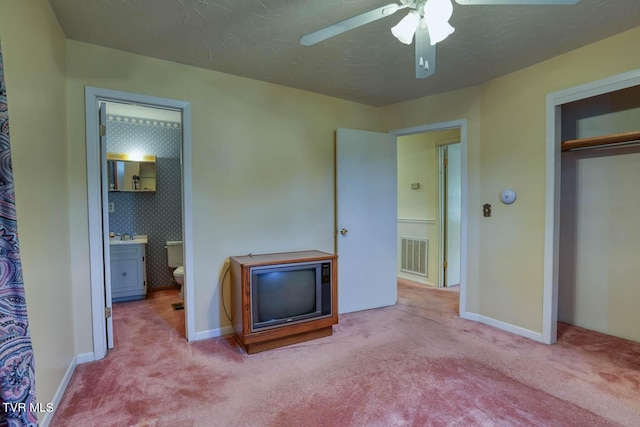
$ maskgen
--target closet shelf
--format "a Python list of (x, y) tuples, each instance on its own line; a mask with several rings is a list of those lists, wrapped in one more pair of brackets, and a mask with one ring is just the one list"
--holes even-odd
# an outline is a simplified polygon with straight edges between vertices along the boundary
[(600, 146), (612, 144), (627, 143), (640, 142), (640, 131), (634, 131), (630, 132), (626, 132), (587, 138), (576, 139), (563, 141), (561, 144), (561, 151), (566, 151), (574, 149)]

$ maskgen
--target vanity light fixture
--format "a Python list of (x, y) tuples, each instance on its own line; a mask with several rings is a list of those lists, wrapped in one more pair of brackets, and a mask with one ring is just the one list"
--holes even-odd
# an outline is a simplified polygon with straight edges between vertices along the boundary
[(107, 152), (107, 160), (131, 161), (148, 162), (156, 162), (156, 155), (146, 155), (139, 152), (129, 153), (121, 153)]
[(143, 161), (144, 155), (141, 151), (137, 150), (135, 150), (128, 154), (129, 158), (129, 160), (134, 161)]

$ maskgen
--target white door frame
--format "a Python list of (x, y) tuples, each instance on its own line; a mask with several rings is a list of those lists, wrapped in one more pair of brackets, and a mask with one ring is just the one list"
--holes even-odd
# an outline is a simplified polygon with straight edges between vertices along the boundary
[(544, 268), (543, 306), (543, 325), (542, 342), (553, 345), (557, 340), (558, 289), (560, 218), (561, 136), (561, 108), (564, 104), (631, 87), (640, 85), (640, 69), (635, 70), (564, 90), (547, 94), (546, 102), (546, 158), (545, 219)]
[(397, 137), (427, 132), (437, 131), (460, 128), (461, 174), (461, 239), (460, 246), (460, 289), (459, 312), (460, 317), (467, 318), (466, 303), (467, 261), (467, 197), (468, 187), (467, 178), (468, 174), (467, 155), (467, 119), (451, 121), (400, 129), (389, 131), (389, 133)]
[(99, 142), (98, 109), (99, 101), (108, 101), (129, 103), (179, 111), (182, 113), (182, 163), (183, 231), (185, 274), (184, 292), (186, 340), (191, 341), (195, 339), (195, 323), (193, 269), (193, 240), (191, 154), (191, 106), (188, 102), (86, 86), (85, 92), (86, 147), (87, 155), (87, 187), (89, 230), (90, 276), (94, 361), (106, 357), (107, 345), (105, 309), (106, 304), (104, 292), (105, 276), (104, 270), (105, 246), (104, 242), (108, 240), (108, 231), (103, 230), (102, 219), (103, 212), (107, 212), (106, 199), (103, 201), (101, 189), (102, 182), (101, 161), (101, 151)]

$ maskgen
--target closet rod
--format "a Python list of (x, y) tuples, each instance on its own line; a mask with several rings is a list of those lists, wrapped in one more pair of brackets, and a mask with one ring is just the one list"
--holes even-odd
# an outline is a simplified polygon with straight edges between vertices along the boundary
[(561, 151), (567, 151), (582, 148), (593, 148), (605, 145), (627, 143), (640, 143), (640, 131), (633, 131), (622, 133), (614, 134), (595, 137), (578, 139), (563, 141), (561, 144)]

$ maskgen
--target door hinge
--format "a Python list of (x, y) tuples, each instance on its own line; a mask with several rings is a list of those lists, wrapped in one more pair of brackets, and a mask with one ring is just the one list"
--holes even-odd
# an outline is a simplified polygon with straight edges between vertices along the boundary
[(443, 264), (443, 268), (446, 269), (447, 269), (448, 265), (447, 261), (444, 261)]
[(100, 125), (99, 126), (99, 135), (101, 136), (105, 136), (106, 134), (106, 126), (102, 124)]
[(105, 318), (110, 318), (112, 315), (112, 308), (110, 307), (105, 307)]
[(444, 166), (448, 166), (448, 159), (446, 158), (443, 159), (443, 164)]

